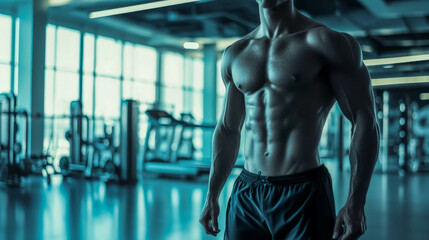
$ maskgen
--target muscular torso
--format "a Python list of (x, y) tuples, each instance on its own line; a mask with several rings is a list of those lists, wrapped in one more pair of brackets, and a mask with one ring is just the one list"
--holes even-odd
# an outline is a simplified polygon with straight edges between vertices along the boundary
[(252, 38), (244, 39), (234, 45), (231, 49), (230, 75), (234, 85), (243, 93), (245, 100), (246, 117), (244, 126), (245, 136), (245, 168), (251, 172), (260, 172), (264, 175), (272, 176), (289, 174), (303, 171), (319, 166), (318, 145), (327, 116), (335, 101), (329, 84), (326, 78), (324, 61), (315, 47), (309, 44), (310, 31), (319, 31), (316, 29), (299, 32), (293, 34), (282, 36), (274, 40), (266, 38)]

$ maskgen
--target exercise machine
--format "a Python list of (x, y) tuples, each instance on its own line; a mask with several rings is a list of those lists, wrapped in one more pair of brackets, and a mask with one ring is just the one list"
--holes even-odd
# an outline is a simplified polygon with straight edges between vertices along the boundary
[[(90, 170), (88, 167), (89, 149), (90, 144), (89, 141), (89, 118), (83, 114), (83, 107), (81, 101), (72, 101), (70, 105), (70, 130), (66, 132), (66, 139), (70, 142), (70, 147), (69, 156), (64, 156), (60, 158), (59, 166), (62, 174), (64, 178), (71, 177), (92, 177)], [(84, 137), (83, 127), (86, 122), (86, 140)]]
[(146, 114), (149, 118), (148, 126), (143, 151), (143, 171), (157, 174), (161, 176), (168, 175), (191, 177), (197, 177), (201, 175), (208, 174), (210, 170), (210, 161), (195, 160), (194, 157), (195, 148), (193, 142), (193, 132), (195, 128), (210, 129), (214, 129), (215, 125), (199, 124), (195, 124), (191, 114), (182, 114), (182, 118), (178, 120), (168, 113), (164, 111), (155, 109), (146, 110)]
[[(29, 147), (29, 120), (32, 116), (25, 110), (17, 110), (16, 105), (17, 99), (15, 95), (10, 93), (6, 94), (0, 94), (0, 123), (0, 175), (0, 180), (9, 186), (14, 187), (20, 186), (24, 177), (27, 177), (31, 175), (42, 176), (46, 177), (48, 184), (51, 182), (51, 176), (54, 174), (59, 174), (55, 170), (50, 156), (44, 154), (34, 155), (30, 155), (28, 145)], [(23, 129), (22, 135), (23, 139), (19, 142), (18, 132)], [(51, 167), (51, 171), (47, 170)]]
[[(70, 129), (66, 135), (70, 143), (70, 156), (63, 156), (60, 160), (60, 165), (61, 171), (65, 178), (70, 177), (83, 177), (87, 179), (93, 179), (102, 180), (107, 182), (126, 183), (133, 183), (137, 182), (137, 156), (138, 142), (137, 138), (138, 126), (138, 102), (131, 100), (124, 100), (121, 104), (121, 117), (119, 121), (120, 127), (120, 138), (121, 142), (119, 146), (115, 146), (114, 142), (115, 138), (115, 129), (112, 125), (110, 129), (106, 124), (104, 127), (104, 136), (98, 137), (94, 137), (90, 142), (89, 132), (90, 118), (84, 115), (82, 111), (82, 103), (78, 101), (71, 102), (71, 110)], [(86, 139), (83, 138), (83, 125), (87, 124)], [(116, 155), (120, 162), (115, 161)]]
[[(0, 180), (10, 186), (19, 186), (22, 180), (22, 177), (26, 175), (28, 168), (28, 166), (18, 161), (17, 156), (22, 150), (22, 145), (18, 143), (16, 137), (18, 129), (16, 120), (18, 115), (16, 108), (17, 99), (15, 95), (10, 93), (6, 93), (4, 94), (0, 94)], [(26, 139), (28, 139), (28, 135), (26, 135)], [(28, 147), (25, 143), (25, 148)], [(26, 148), (24, 152), (27, 153)]]

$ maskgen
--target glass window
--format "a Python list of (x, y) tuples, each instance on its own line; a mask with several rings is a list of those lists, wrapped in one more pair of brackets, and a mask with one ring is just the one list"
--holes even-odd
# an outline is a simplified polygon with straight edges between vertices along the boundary
[(6, 15), (0, 14), (0, 35), (1, 33), (0, 42), (0, 93), (5, 92), (9, 92), (11, 87), (11, 65), (10, 67), (11, 59), (12, 47), (11, 43), (12, 37), (11, 32), (12, 34), (12, 18)]
[(57, 54), (56, 58), (57, 62), (57, 68), (60, 69), (75, 71), (79, 71), (80, 43), (80, 32), (75, 30), (59, 27), (57, 31)]
[(95, 85), (96, 90), (95, 101), (96, 102), (95, 115), (98, 116), (110, 118), (115, 118), (119, 117), (120, 107), (120, 82), (118, 79), (103, 77), (97, 77), (96, 80), (96, 87)]
[(136, 45), (134, 51), (134, 57), (133, 78), (136, 80), (154, 83), (156, 82), (157, 74), (157, 51), (153, 48), (140, 45)]
[(54, 25), (48, 24), (46, 28), (46, 46), (45, 53), (46, 51), (45, 61), (46, 67), (51, 68), (55, 67), (54, 66), (55, 58), (55, 54), (56, 34), (56, 28)]
[[(80, 42), (80, 32), (78, 31), (62, 27), (57, 27), (53, 25), (48, 25), (46, 29), (46, 59), (45, 63), (46, 67), (45, 74), (45, 115), (70, 115), (70, 102), (78, 100), (79, 80)], [(45, 131), (44, 146), (45, 150), (56, 156), (55, 161), (57, 163), (60, 157), (69, 155), (69, 142), (64, 138), (65, 134), (70, 128), (70, 124), (69, 119), (45, 119)]]
[(186, 113), (192, 113), (193, 99), (193, 91), (189, 90), (185, 90), (184, 92), (183, 90), (183, 111)]
[(155, 102), (156, 88), (154, 84), (139, 82), (134, 82), (134, 84), (132, 88), (132, 98), (141, 102), (142, 103), (151, 103)]
[(121, 42), (117, 40), (101, 36), (97, 38), (97, 52), (96, 50), (97, 58), (97, 74), (112, 77), (119, 78), (121, 73)]
[(169, 108), (173, 108), (174, 115), (177, 117), (183, 112), (183, 91), (182, 89), (174, 88), (164, 88), (163, 91), (163, 102), (167, 109), (168, 110)]
[(163, 75), (162, 85), (163, 83), (162, 92), (162, 102), (168, 111), (168, 109), (173, 108), (174, 110), (174, 114), (177, 118), (183, 110), (184, 102), (183, 92), (184, 78), (184, 71), (185, 69), (183, 56), (177, 53), (167, 52), (163, 55)]
[(156, 96), (157, 61), (157, 53), (155, 49), (137, 44), (126, 42), (124, 46), (124, 70), (123, 93), (123, 99), (134, 99), (140, 101), (140, 103), (144, 103), (151, 104), (155, 102)]
[(94, 71), (94, 50), (95, 38), (93, 34), (88, 34), (87, 32), (84, 36), (84, 61), (83, 68), (84, 72), (89, 73), (95, 72)]
[(202, 59), (194, 59), (193, 64), (193, 85), (194, 89), (193, 98), (193, 114), (196, 120), (198, 121), (202, 121), (203, 119), (203, 103), (204, 99), (203, 99), (204, 77), (204, 64)]
[(10, 63), (11, 59), (11, 44), (12, 22), (12, 18), (9, 16), (0, 14), (0, 31), (1, 35), (0, 40), (0, 62), (5, 63)]
[(83, 100), (82, 98), (83, 106), (83, 112), (84, 114), (89, 116), (93, 116), (93, 79), (94, 79), (92, 74), (84, 74), (83, 79)]
[(55, 114), (70, 114), (70, 103), (78, 99), (79, 74), (75, 73), (57, 71), (55, 75), (55, 85), (54, 96), (55, 94), (54, 101), (55, 105), (54, 110)]
[(124, 68), (123, 72), (124, 76), (124, 79), (132, 79), (133, 77), (134, 59), (134, 45), (128, 42), (127, 41), (124, 45), (124, 64), (123, 62)]
[(203, 119), (203, 92), (199, 91), (195, 91), (193, 94), (193, 114), (196, 120), (198, 121), (202, 121)]
[(0, 64), (0, 93), (7, 92), (9, 92), (10, 91), (11, 75), (10, 71), (11, 69), (10, 65), (4, 64)]
[(132, 91), (133, 85), (134, 82), (129, 80), (124, 80), (123, 83), (123, 98), (126, 99), (132, 99), (133, 93), (133, 89)]
[(185, 75), (183, 84), (184, 88), (189, 89), (193, 89), (193, 85), (194, 77), (193, 79), (194, 69), (193, 58), (187, 57), (185, 59), (185, 71), (184, 69)]
[(193, 62), (193, 84), (194, 90), (197, 90), (202, 91), (204, 87), (204, 63), (202, 59), (194, 59)]
[(45, 73), (45, 114), (49, 115), (53, 115), (54, 113), (54, 71), (46, 68)]
[(184, 80), (183, 82), (184, 74), (184, 60), (182, 55), (175, 53), (168, 52), (164, 54), (163, 59), (163, 80), (162, 82), (164, 86), (180, 88), (183, 86)]
[(19, 55), (19, 25), (20, 21), (19, 18), (16, 18), (15, 25), (16, 29), (15, 36), (15, 70), (14, 68), (15, 73), (13, 81), (14, 81), (14, 87), (13, 91), (17, 96), (18, 94), (18, 79), (19, 75), (18, 71)]

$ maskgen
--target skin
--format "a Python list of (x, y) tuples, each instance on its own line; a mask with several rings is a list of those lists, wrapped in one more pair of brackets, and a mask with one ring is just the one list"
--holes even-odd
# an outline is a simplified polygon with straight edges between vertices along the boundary
[(261, 24), (257, 29), (226, 49), (223, 57), (221, 74), (227, 91), (223, 115), (218, 123), (213, 136), (213, 158), (206, 201), (200, 220), (207, 234), (216, 236), (220, 232), (217, 221), (220, 210), (218, 202), (219, 195), (235, 164), (239, 152), (241, 131), (245, 126), (245, 169), (254, 173), (260, 172), (265, 176), (279, 176), (302, 172), (320, 166), (318, 147), (324, 124), (333, 105), (337, 101), (343, 113), (352, 125), (352, 137), (350, 149), (351, 178), (349, 195), (346, 203), (337, 216), (333, 238), (344, 240), (358, 239), (366, 230), (366, 220), (364, 210), (366, 196), (377, 157), (379, 145), (379, 129), (376, 122), (373, 92), (369, 74), (362, 60), (361, 50), (355, 39), (347, 34), (334, 31), (304, 16), (295, 9), (292, 0), (258, 0)]

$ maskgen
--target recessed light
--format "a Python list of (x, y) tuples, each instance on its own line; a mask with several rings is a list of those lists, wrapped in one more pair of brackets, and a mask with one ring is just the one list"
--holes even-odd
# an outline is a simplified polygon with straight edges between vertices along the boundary
[(199, 49), (200, 45), (198, 42), (185, 42), (183, 45), (184, 48), (187, 49), (194, 50)]
[(420, 99), (423, 100), (429, 100), (429, 93), (421, 93), (420, 95)]

